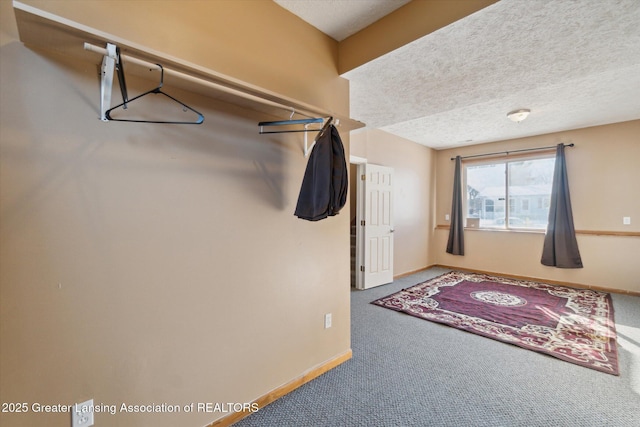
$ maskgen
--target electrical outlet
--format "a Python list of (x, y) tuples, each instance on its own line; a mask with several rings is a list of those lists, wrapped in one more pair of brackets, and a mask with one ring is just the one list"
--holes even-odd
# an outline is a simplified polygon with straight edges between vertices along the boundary
[(91, 399), (81, 403), (74, 404), (71, 411), (71, 415), (72, 427), (89, 427), (94, 425), (93, 399)]
[(324, 317), (324, 325), (325, 329), (331, 328), (332, 324), (332, 315), (331, 313), (327, 313)]
[(446, 221), (450, 221), (450, 214), (445, 214), (445, 219)]
[(623, 217), (623, 225), (630, 225), (631, 223), (631, 218), (629, 217)]

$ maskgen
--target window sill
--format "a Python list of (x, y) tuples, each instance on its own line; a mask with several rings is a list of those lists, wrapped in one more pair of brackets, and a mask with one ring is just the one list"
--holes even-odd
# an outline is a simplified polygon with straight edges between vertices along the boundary
[(521, 233), (544, 234), (546, 233), (546, 230), (534, 229), (527, 229), (525, 228), (519, 229), (509, 228), (511, 229), (499, 228), (486, 228), (478, 227), (480, 228), (474, 227), (464, 227), (464, 231), (477, 231), (500, 232), (506, 232)]
[[(614, 231), (592, 230), (583, 230), (575, 229), (576, 235), (608, 236), (627, 237), (640, 237), (640, 231)], [(487, 228), (465, 227), (464, 231), (478, 231), (501, 232), (521, 233), (538, 234), (545, 234), (546, 230), (532, 229), (503, 229)], [(451, 226), (443, 224), (435, 226), (435, 230), (449, 230)]]
[[(545, 234), (547, 230), (533, 229), (525, 229), (527, 228), (517, 229), (512, 228), (508, 229), (493, 228), (473, 227), (464, 227), (464, 231), (477, 231), (500, 232), (505, 232), (522, 233)], [(436, 229), (449, 230), (451, 226), (441, 224), (436, 226)]]

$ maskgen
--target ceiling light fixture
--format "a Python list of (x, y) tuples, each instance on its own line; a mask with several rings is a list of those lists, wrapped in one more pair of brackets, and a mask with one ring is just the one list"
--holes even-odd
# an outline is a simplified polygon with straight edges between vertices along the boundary
[(518, 123), (522, 121), (527, 118), (527, 117), (530, 113), (530, 109), (518, 109), (507, 113), (507, 117), (511, 120)]

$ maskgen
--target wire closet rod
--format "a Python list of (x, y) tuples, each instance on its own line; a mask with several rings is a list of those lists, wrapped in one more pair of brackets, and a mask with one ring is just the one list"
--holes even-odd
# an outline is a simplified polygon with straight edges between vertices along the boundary
[[(481, 157), (503, 154), (507, 154), (508, 155), (512, 153), (532, 151), (536, 151), (556, 148), (556, 146), (546, 146), (548, 147), (543, 147), (524, 149), (508, 151), (490, 153), (474, 155), (460, 157), (462, 159)], [(562, 144), (566, 147), (574, 147), (573, 143), (568, 144)], [(455, 160), (455, 157), (453, 157), (449, 160)]]
[[(165, 75), (171, 75), (201, 85), (205, 86), (230, 94), (277, 108), (292, 112), (292, 111), (304, 115), (302, 112), (325, 116), (333, 115), (326, 111), (309, 108), (305, 107), (301, 108), (297, 108), (277, 102), (255, 95), (217, 83), (213, 82), (178, 71), (162, 67)], [(148, 62), (122, 53), (121, 57), (128, 62), (132, 63), (154, 70), (161, 70), (159, 64)], [(84, 45), (85, 50), (104, 55), (108, 55), (107, 49), (85, 42)]]

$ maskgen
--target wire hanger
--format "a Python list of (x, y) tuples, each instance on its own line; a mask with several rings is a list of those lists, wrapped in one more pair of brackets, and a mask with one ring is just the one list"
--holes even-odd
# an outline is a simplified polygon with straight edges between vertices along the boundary
[[(309, 128), (309, 125), (316, 123), (324, 123), (324, 118), (312, 118), (312, 117), (301, 119), (292, 119), (296, 112), (293, 108), (289, 120), (258, 122), (259, 130), (259, 134), (268, 134), (283, 133), (302, 132), (319, 131), (323, 128)], [(278, 127), (285, 126), (291, 126), (285, 130), (269, 131), (265, 131), (263, 127), (274, 127), (274, 126)], [(303, 128), (298, 128), (301, 124)]]
[[(128, 97), (124, 72), (123, 65), (120, 55), (120, 49), (117, 47), (117, 59), (116, 68), (120, 87), (123, 99), (123, 103), (111, 108), (105, 112), (106, 119), (110, 121), (136, 122), (141, 123), (153, 123), (176, 124), (201, 124), (204, 120), (204, 116), (194, 109), (161, 90), (163, 86), (164, 70), (161, 64), (156, 64), (160, 70), (160, 82), (157, 87), (133, 98), (129, 99)], [(128, 104), (149, 94), (161, 94), (179, 104), (183, 107), (183, 111), (189, 110), (195, 113), (198, 118), (194, 121), (176, 121), (154, 120), (128, 119), (113, 118), (110, 113), (114, 110), (121, 107), (127, 109)]]
[[(292, 119), (296, 112), (293, 108), (289, 120), (274, 121), (258, 122), (259, 134), (272, 134), (285, 133), (304, 132), (304, 154), (306, 158), (313, 147), (322, 134), (324, 133), (333, 120), (333, 117), (324, 118), (320, 117), (316, 118), (312, 117), (301, 119)], [(309, 145), (307, 136), (308, 132), (320, 132), (316, 136), (310, 147)], [(263, 127), (271, 127), (274, 126), (288, 126), (285, 130), (265, 131)], [(322, 127), (309, 127), (313, 124), (322, 124)]]
[(327, 120), (326, 122), (320, 130), (320, 132), (316, 136), (314, 140), (314, 144), (319, 140), (333, 122), (333, 118), (331, 115)]

